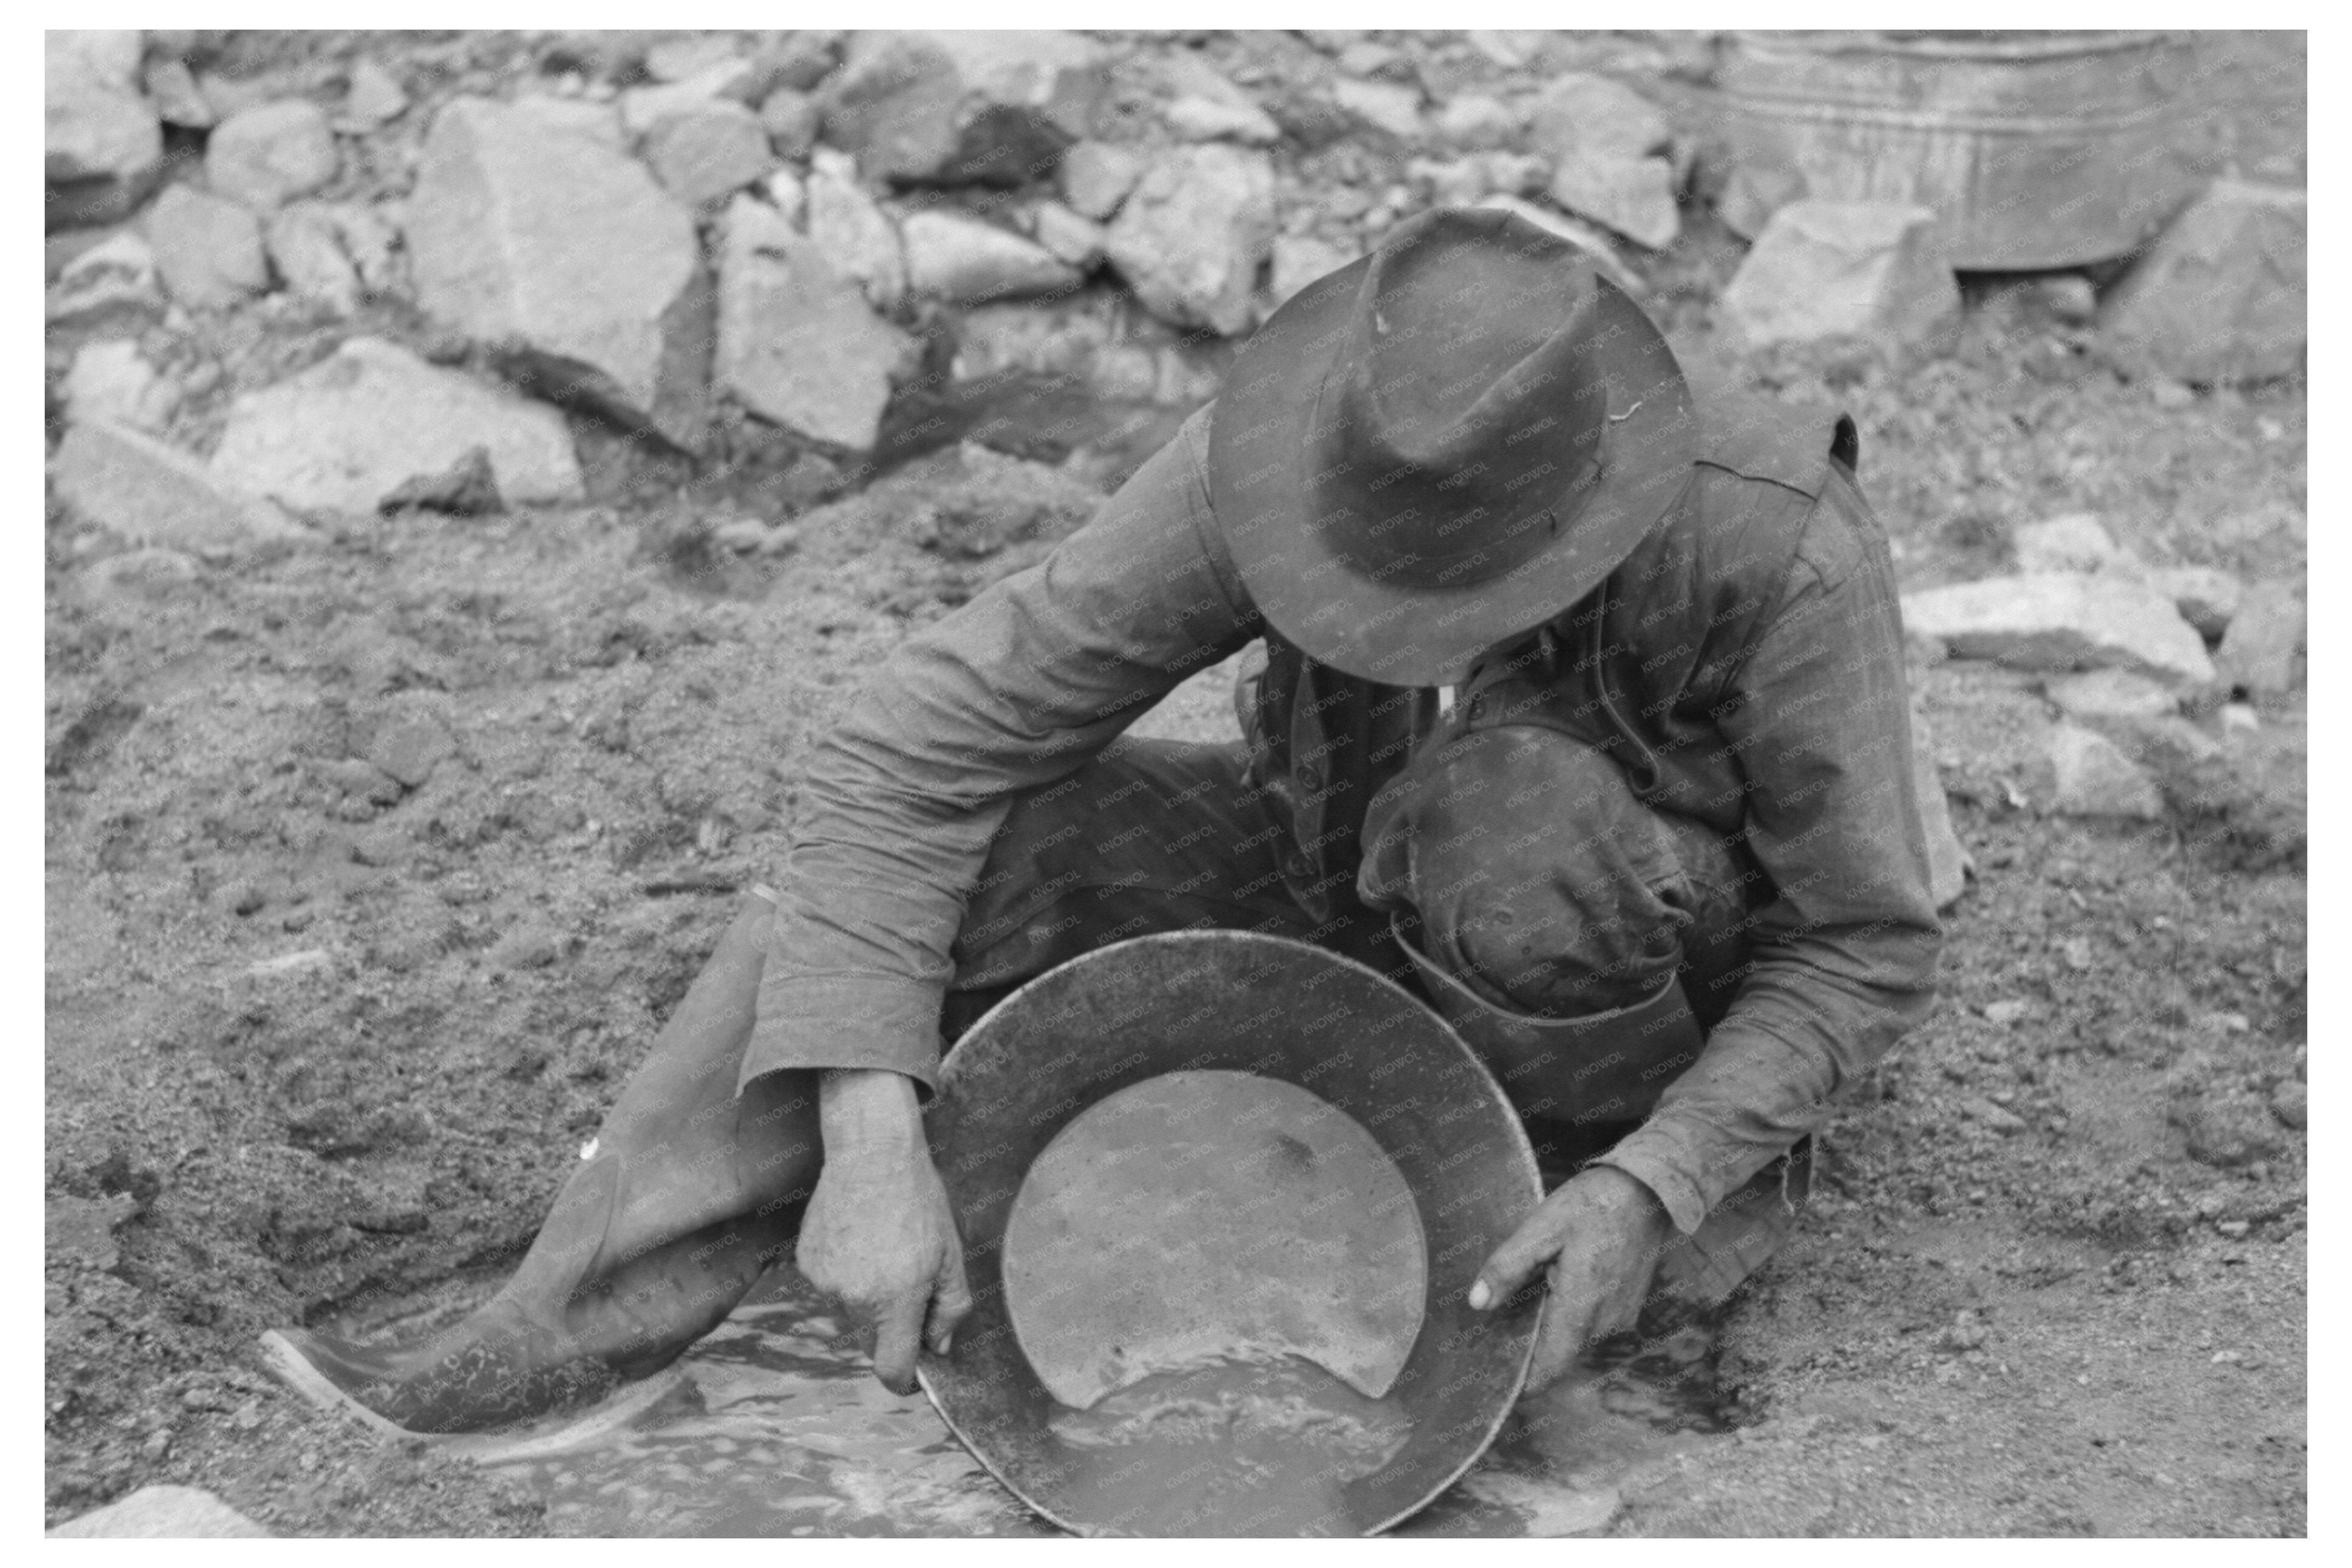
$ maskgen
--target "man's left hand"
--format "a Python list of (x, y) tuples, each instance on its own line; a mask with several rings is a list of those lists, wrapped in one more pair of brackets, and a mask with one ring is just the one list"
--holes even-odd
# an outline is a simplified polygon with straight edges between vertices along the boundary
[(1546, 1268), (1549, 1289), (1526, 1392), (1532, 1393), (1559, 1378), (1590, 1343), (1633, 1326), (1674, 1225), (1657, 1198), (1641, 1181), (1611, 1166), (1596, 1166), (1584, 1170), (1552, 1193), (1486, 1260), (1468, 1297), (1473, 1309), (1486, 1310), (1504, 1302)]

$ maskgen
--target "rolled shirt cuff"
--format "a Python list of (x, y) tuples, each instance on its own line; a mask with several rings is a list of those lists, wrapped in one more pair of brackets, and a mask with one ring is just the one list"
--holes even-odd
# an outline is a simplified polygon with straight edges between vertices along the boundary
[(895, 977), (846, 975), (803, 977), (763, 982), (759, 992), (754, 1023), (739, 1070), (738, 1091), (757, 1078), (780, 1071), (887, 1070), (914, 1079), (927, 1099), (935, 1087), (941, 1051), (939, 1023), (942, 997), (939, 988)]

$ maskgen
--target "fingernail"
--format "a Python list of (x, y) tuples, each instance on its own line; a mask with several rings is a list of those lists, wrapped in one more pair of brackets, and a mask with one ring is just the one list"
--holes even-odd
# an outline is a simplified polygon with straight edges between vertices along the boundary
[(1486, 1310), (1492, 1299), (1492, 1293), (1486, 1281), (1480, 1280), (1474, 1284), (1468, 1295), (1468, 1304), (1474, 1310)]

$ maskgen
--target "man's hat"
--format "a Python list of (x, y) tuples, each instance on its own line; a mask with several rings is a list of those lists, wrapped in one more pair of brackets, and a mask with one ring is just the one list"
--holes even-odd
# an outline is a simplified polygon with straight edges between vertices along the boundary
[(1350, 959), (1281, 936), (1213, 929), (1144, 936), (1098, 948), (1032, 980), (972, 1026), (945, 1060), (926, 1128), (959, 1224), (974, 1304), (947, 1355), (924, 1354), (918, 1375), (950, 1427), (991, 1471), (1045, 1518), (1085, 1534), (1362, 1535), (1413, 1513), (1463, 1474), (1495, 1437), (1523, 1384), (1538, 1319), (1533, 1294), (1482, 1313), (1465, 1301), (1482, 1262), (1542, 1197), (1534, 1155), (1503, 1090), (1445, 1024), (1397, 984)]
[(1310, 285), (1277, 311), (1244, 347), (1217, 401), (1210, 449), (1210, 496), (1229, 549), (1255, 602), (1275, 630), (1320, 663), (1389, 685), (1433, 685), (1459, 680), (1480, 652), (1558, 615), (1619, 566), (1685, 483), (1696, 448), (1690, 393), (1656, 328), (1576, 246), (1503, 211), (1441, 209), (1405, 225), (1370, 255)]

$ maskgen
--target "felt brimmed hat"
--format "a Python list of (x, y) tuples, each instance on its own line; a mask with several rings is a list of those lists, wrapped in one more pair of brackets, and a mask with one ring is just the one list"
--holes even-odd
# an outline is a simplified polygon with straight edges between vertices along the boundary
[[(1394, 982), (1349, 959), (1291, 939), (1235, 930), (1143, 936), (1097, 949), (1027, 983), (972, 1026), (945, 1059), (926, 1130), (960, 1229), (974, 1304), (946, 1355), (924, 1354), (918, 1376), (950, 1427), (990, 1470), (1048, 1520), (1085, 1534), (1369, 1535), (1417, 1511), (1461, 1475), (1493, 1439), (1522, 1387), (1538, 1323), (1534, 1292), (1482, 1313), (1465, 1303), (1480, 1266), (1543, 1195), (1530, 1145), (1499, 1084), (1440, 1019)], [(1155, 1448), (1129, 1440), (1171, 1409), (1220, 1407), (1237, 1436)], [(1333, 1422), (1297, 1427), (1301, 1360), (1321, 1368)], [(1234, 1378), (1207, 1396), (1181, 1380), (1219, 1359)], [(1248, 1438), (1253, 1402), (1294, 1424)], [(1360, 1438), (1323, 1452), (1316, 1443), (1352, 1423)]]
[(1647, 317), (1573, 245), (1503, 211), (1441, 209), (1404, 225), (1371, 254), (1309, 285), (1277, 311), (1244, 347), (1217, 400), (1209, 455), (1211, 500), (1232, 557), (1255, 604), (1274, 629), (1319, 663), (1390, 685), (1429, 685), (1458, 681), (1481, 652), (1546, 622), (1583, 597), (1622, 562), (1686, 483), (1697, 444), (1690, 392), (1669, 348)]

